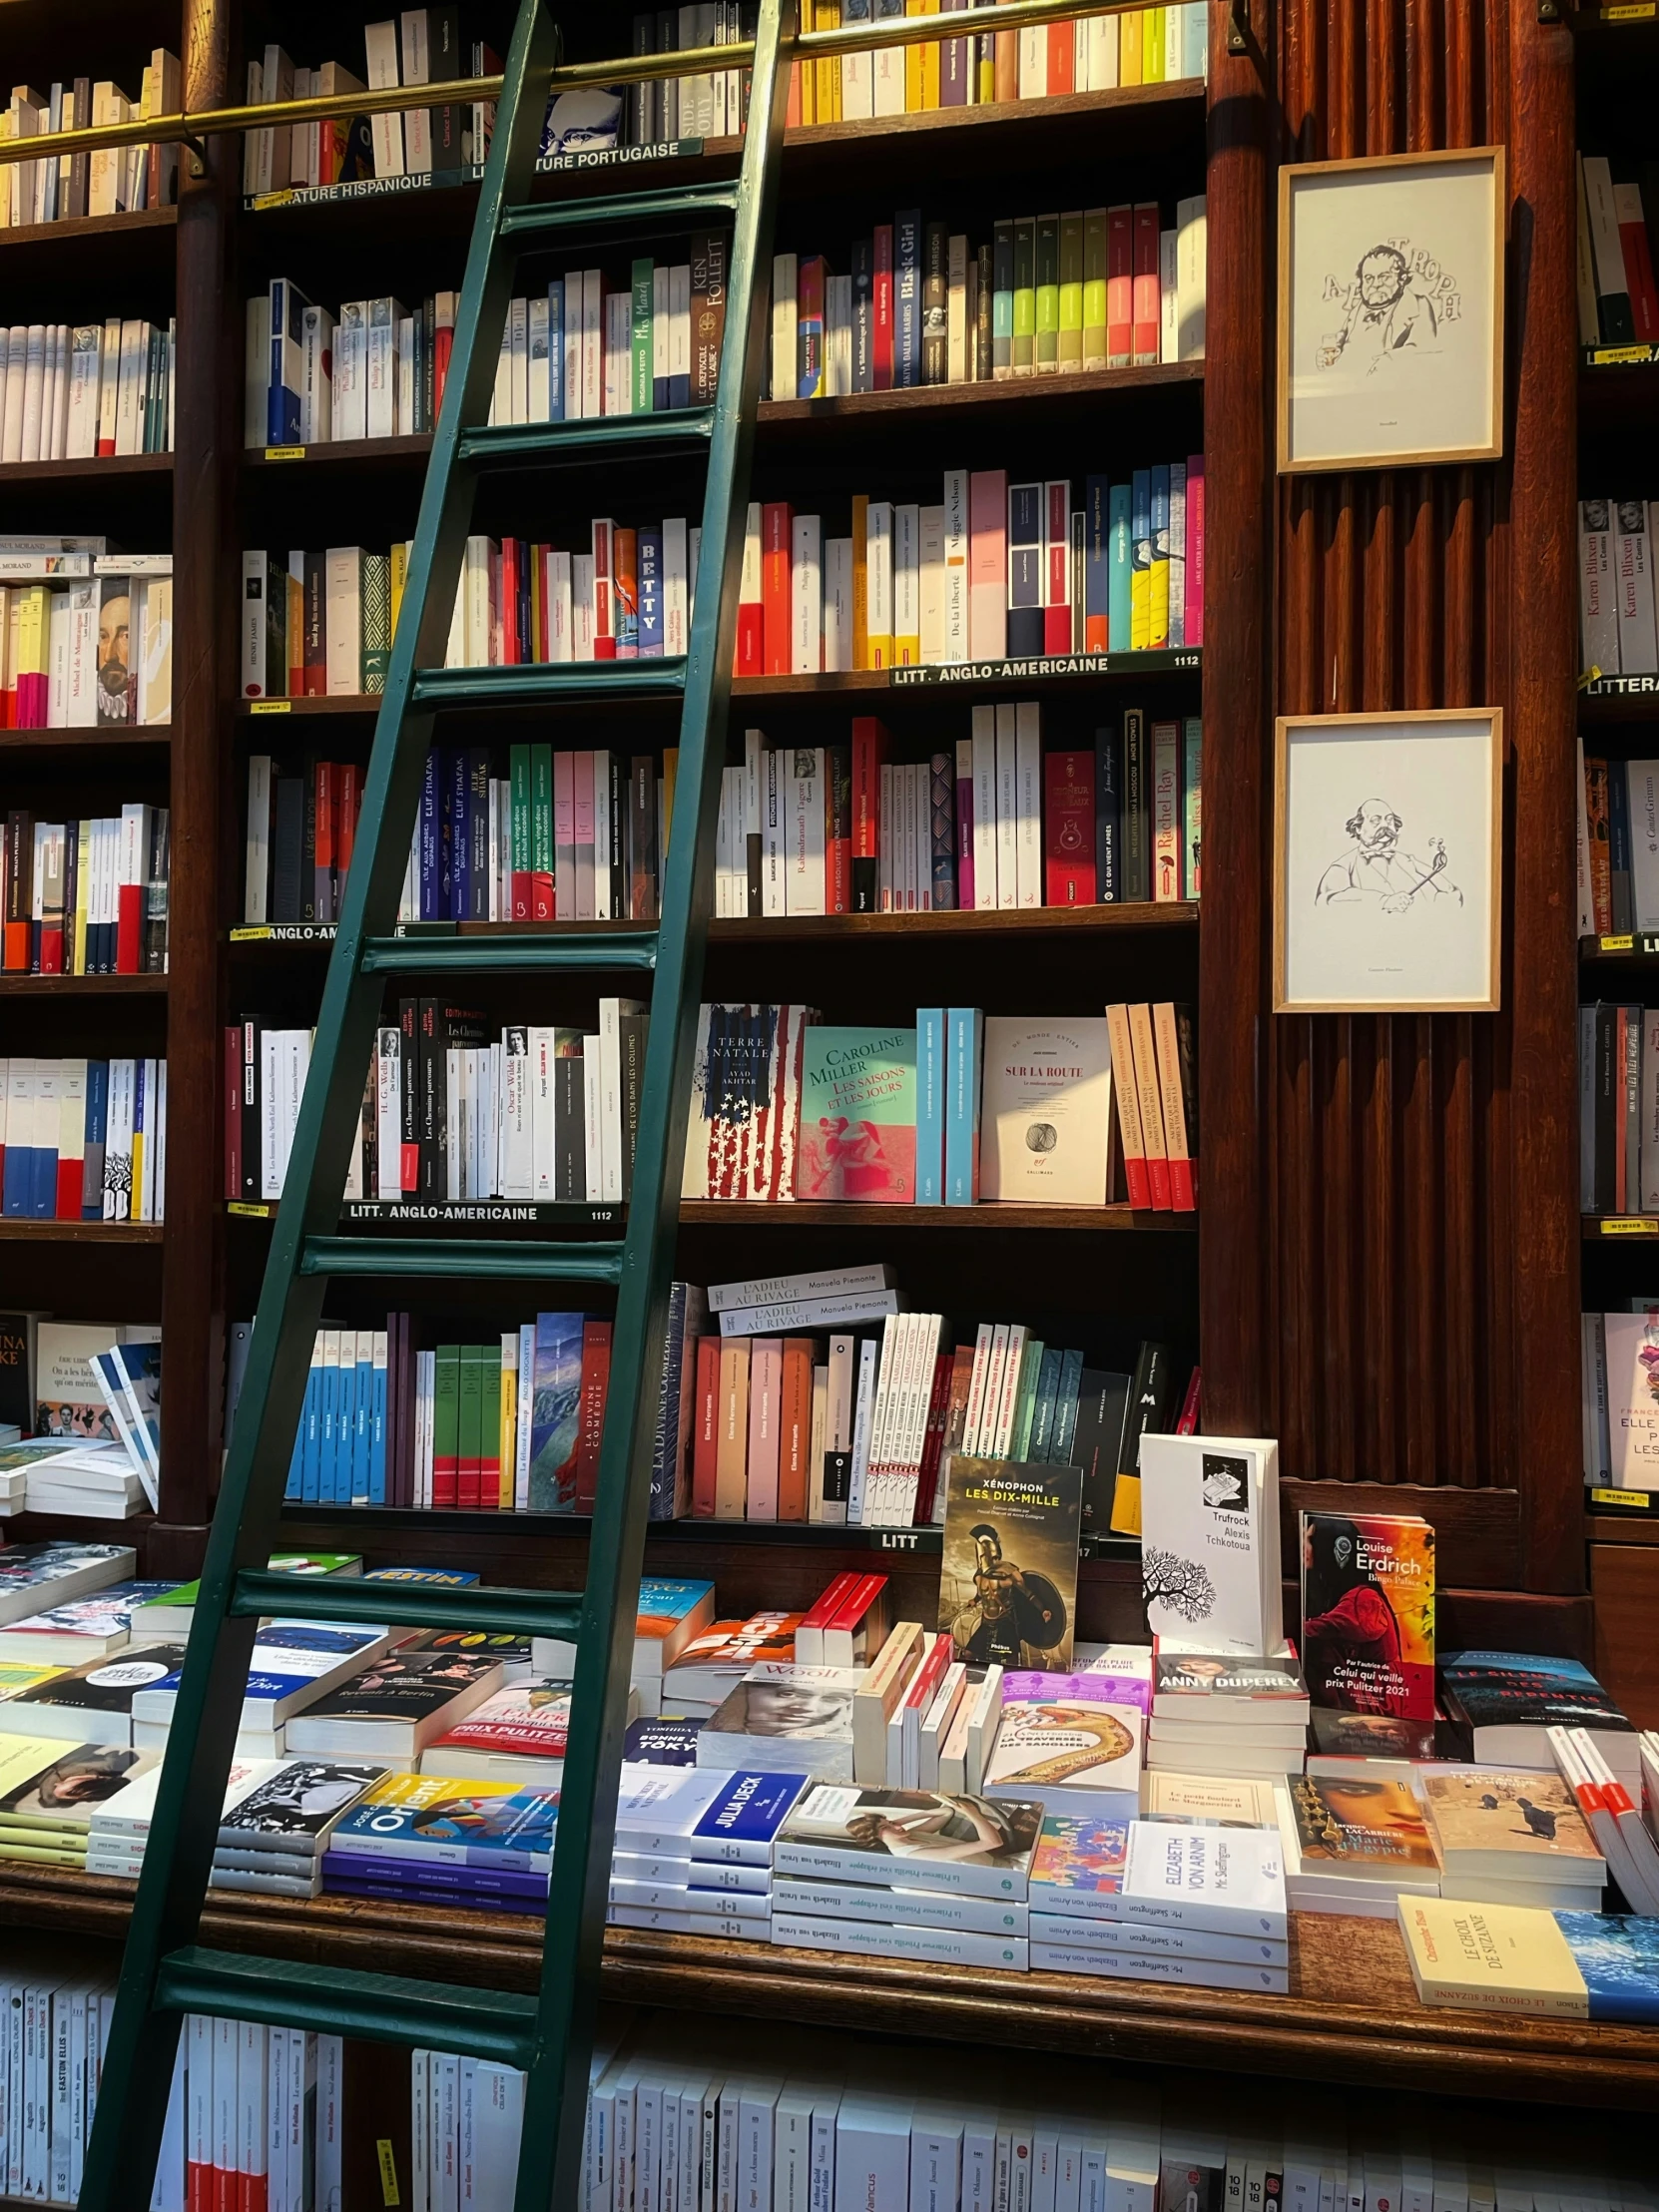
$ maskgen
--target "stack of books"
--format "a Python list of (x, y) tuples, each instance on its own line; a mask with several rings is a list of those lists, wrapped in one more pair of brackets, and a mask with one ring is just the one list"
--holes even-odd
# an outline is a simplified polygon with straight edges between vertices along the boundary
[[(636, 1711), (652, 1718), (662, 1711), (664, 1675), (690, 1643), (715, 1621), (716, 1585), (707, 1580), (648, 1577), (641, 1580), (630, 1681), (637, 1694)], [(537, 1637), (532, 1642), (532, 1663), (537, 1673), (567, 1679), (575, 1673), (576, 1645), (563, 1640)]]
[(741, 1771), (714, 1773), (690, 1767), (651, 1764), (623, 1767), (607, 1918), (613, 1925), (764, 1942), (770, 1939), (775, 1842), (807, 1784), (802, 1775)]
[(1147, 1681), (1104, 1675), (1007, 1672), (1002, 1679), (1000, 1721), (985, 1772), (984, 1794), (992, 1799), (1039, 1799), (1047, 1812), (1109, 1821), (1134, 1819), (1140, 1809), (1142, 1734), (1146, 1721)]
[(374, 1759), (384, 1771), (415, 1772), (427, 1745), (502, 1687), (505, 1676), (501, 1660), (486, 1652), (414, 1648), (385, 1653), (296, 1714), (284, 1727), (285, 1749), (300, 1754)]
[[(90, 1874), (137, 1880), (140, 1875), (162, 1775), (161, 1758), (146, 1754), (142, 1765), (136, 1765), (126, 1786), (107, 1802), (96, 1805), (89, 1819), (87, 1870)], [(281, 1762), (236, 1759), (228, 1772), (224, 1803), (227, 1810), (276, 1772)]]
[(1439, 1871), (1432, 1840), (1417, 1799), (1407, 1781), (1358, 1773), (1354, 1777), (1294, 1776), (1276, 1792), (1287, 1895), (1296, 1911), (1393, 1920), (1399, 1900), (1439, 1896)]
[(1558, 1775), (1449, 1767), (1421, 1771), (1415, 1784), (1440, 1869), (1439, 1894), (1445, 1899), (1552, 1909), (1598, 1911), (1608, 1868), (1567, 1783)]
[(134, 1575), (138, 1554), (131, 1545), (48, 1542), (0, 1546), (0, 1624), (9, 1624), (37, 1612), (44, 1601), (62, 1605)]
[(1263, 1659), (1169, 1651), (1162, 1644), (1156, 1649), (1146, 1761), (1148, 1770), (1279, 1780), (1303, 1769), (1310, 1706), (1301, 1668), (1292, 1653)]
[(1032, 1967), (1118, 1978), (1283, 1992), (1288, 1990), (1288, 1904), (1283, 1861), (1277, 1836), (1266, 1830), (1225, 1825), (1191, 1825), (1172, 1819), (1107, 1822), (1050, 1815), (1042, 1824), (1030, 1885)]
[(52, 1671), (46, 1679), (0, 1703), (0, 1733), (53, 1738), (70, 1743), (157, 1750), (165, 1748), (165, 1729), (155, 1745), (140, 1743), (136, 1736), (135, 1702), (150, 1684), (176, 1677), (185, 1660), (183, 1643), (147, 1645), (140, 1654), (90, 1662), (78, 1668)]
[(324, 1894), (374, 1897), (414, 1906), (442, 1904), (520, 1914), (544, 1914), (558, 1801), (557, 1790), (437, 1776), (387, 1775), (354, 1804), (334, 1828), (320, 1864)]
[(818, 1784), (808, 1791), (777, 1837), (772, 1940), (780, 1945), (1025, 1970), (1028, 1962), (1027, 1889), (1043, 1811), (1037, 1803), (942, 1792)]
[[(390, 1638), (385, 1628), (356, 1628), (296, 1620), (263, 1621), (253, 1648), (237, 1746), (240, 1757), (280, 1760), (286, 1753), (285, 1728), (289, 1718), (324, 1697), (386, 1651)], [(134, 1747), (164, 1751), (183, 1674), (184, 1652), (168, 1645), (146, 1653), (146, 1662), (127, 1671), (143, 1672), (140, 1684), (129, 1693)], [(101, 1671), (109, 1676), (123, 1671), (113, 1667)]]
[[(460, 1779), (476, 1779), (557, 1790), (562, 1779), (571, 1694), (571, 1680), (533, 1675), (525, 1680), (505, 1684), (457, 1719), (419, 1754), (421, 1770)], [(630, 1686), (626, 1716), (632, 1724), (638, 1709), (638, 1693)]]
[(299, 1760), (258, 1770), (247, 1787), (226, 1801), (210, 1885), (224, 1890), (308, 1898), (321, 1893), (320, 1855), (338, 1822), (384, 1774), (380, 1766)]
[(84, 1870), (87, 1863), (90, 1826), (95, 1811), (120, 1796), (137, 1777), (157, 1764), (152, 1756), (125, 1749), (86, 1745), (68, 1749), (56, 1738), (0, 1738), (0, 1860)]
[(165, 1640), (168, 1626), (157, 1622), (151, 1602), (181, 1587), (176, 1582), (134, 1579), (113, 1583), (102, 1590), (24, 1617), (0, 1629), (0, 1660), (34, 1667), (64, 1669), (104, 1660), (123, 1650)]
[(790, 1664), (796, 1655), (798, 1634), (807, 1616), (793, 1613), (772, 1612), (753, 1614), (745, 1620), (719, 1620), (689, 1641), (663, 1674), (663, 1709), (668, 1713), (698, 1720), (709, 1720), (753, 1667), (765, 1662)]

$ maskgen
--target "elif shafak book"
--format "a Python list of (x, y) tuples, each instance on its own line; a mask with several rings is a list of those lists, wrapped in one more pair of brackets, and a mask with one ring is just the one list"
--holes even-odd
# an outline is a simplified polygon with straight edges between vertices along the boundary
[(1434, 1531), (1426, 1521), (1409, 1516), (1303, 1512), (1301, 1518), (1303, 1661), (1313, 1705), (1432, 1721), (1434, 1709)]
[(1269, 1439), (1147, 1433), (1140, 1438), (1142, 1568), (1148, 1619), (1161, 1651), (1259, 1659), (1279, 1653), (1283, 1642), (1282, 1580), (1280, 1568), (1277, 1443)]
[(1074, 1466), (994, 1460), (954, 1455), (950, 1465), (942, 1551), (938, 1628), (951, 1634), (957, 1660), (1064, 1674), (1071, 1670), (1081, 1519), (1081, 1471)]

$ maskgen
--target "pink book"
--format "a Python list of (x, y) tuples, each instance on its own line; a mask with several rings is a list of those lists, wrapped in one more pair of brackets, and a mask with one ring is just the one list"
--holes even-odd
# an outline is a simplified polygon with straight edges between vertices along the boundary
[(1204, 457), (1202, 453), (1189, 455), (1187, 465), (1186, 511), (1186, 559), (1184, 641), (1185, 646), (1202, 646), (1204, 641), (1205, 513)]
[(595, 885), (595, 829), (594, 758), (592, 751), (577, 751), (573, 757), (573, 826), (575, 884), (575, 919), (582, 920), (596, 918)]
[(751, 1341), (747, 1498), (747, 1518), (751, 1521), (777, 1521), (779, 1517), (779, 1489), (780, 1467), (779, 1433), (783, 1375), (783, 1340), (757, 1337)]
[(595, 518), (592, 523), (594, 659), (599, 660), (615, 660), (616, 652), (612, 589), (612, 570), (614, 521), (610, 518)]
[(1007, 571), (1006, 537), (1007, 519), (1007, 474), (1004, 469), (970, 473), (969, 510), (970, 535), (969, 578), (970, 657), (974, 662), (1006, 658)]
[(555, 871), (554, 898), (555, 914), (571, 918), (578, 918), (575, 840), (574, 769), (575, 755), (565, 750), (554, 754), (553, 811)]
[(1160, 333), (1159, 253), (1160, 246), (1159, 211), (1157, 204), (1136, 204), (1133, 213), (1133, 322), (1132, 345), (1134, 365), (1156, 364), (1159, 357)]

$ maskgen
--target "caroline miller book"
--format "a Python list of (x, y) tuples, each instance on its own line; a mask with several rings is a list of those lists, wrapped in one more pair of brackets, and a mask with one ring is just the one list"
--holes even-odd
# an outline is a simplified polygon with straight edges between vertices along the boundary
[(697, 1757), (699, 1768), (729, 1769), (754, 1765), (764, 1757), (768, 1764), (793, 1768), (810, 1775), (850, 1782), (853, 1770), (853, 1699), (865, 1680), (864, 1669), (762, 1663), (749, 1671), (707, 1723), (698, 1740)]
[(986, 1796), (1037, 1799), (1052, 1813), (1128, 1819), (1139, 1813), (1144, 1715), (1135, 1705), (1114, 1701), (1110, 1682), (1097, 1677), (1010, 1673), (1003, 1679), (1001, 1719), (986, 1767), (983, 1786)]
[(804, 1035), (800, 1145), (795, 1197), (805, 1201), (848, 1201), (910, 1205), (916, 1198), (916, 1030), (812, 1026)]
[(51, 1542), (0, 1547), (0, 1625), (8, 1625), (41, 1609), (44, 1604), (62, 1605), (132, 1575), (137, 1555), (132, 1546)]
[(1025, 1899), (1042, 1817), (1042, 1806), (1030, 1801), (998, 1801), (962, 1794), (821, 1785), (808, 1790), (780, 1832), (773, 1856), (776, 1874), (896, 1887), (914, 1887), (1015, 1900)]
[(1108, 1023), (1104, 1017), (1042, 1022), (987, 1015), (985, 1022), (980, 1115), (980, 1198), (986, 1202), (1102, 1206), (1109, 1194), (1112, 1065)]
[(1401, 1897), (1397, 1914), (1418, 1999), (1428, 2005), (1644, 2024), (1659, 2023), (1659, 1923), (1635, 1918)]
[(0, 1705), (0, 1730), (24, 1735), (56, 1737), (80, 1744), (131, 1746), (135, 1698), (171, 1677), (184, 1663), (184, 1645), (146, 1646), (142, 1652), (55, 1675), (51, 1680)]
[(1417, 1781), (1423, 1810), (1443, 1872), (1457, 1878), (1578, 1883), (1598, 1896), (1606, 1875), (1606, 1864), (1580, 1812), (1572, 1790), (1557, 1773), (1516, 1773), (1448, 1768), (1443, 1771), (1427, 1770)]
[(330, 1853), (401, 1860), (425, 1860), (453, 1866), (546, 1871), (550, 1866), (558, 1799), (557, 1791), (456, 1778), (392, 1775), (372, 1787), (335, 1827)]
[(383, 1778), (385, 1770), (371, 1763), (300, 1760), (285, 1761), (276, 1773), (258, 1777), (236, 1798), (227, 1800), (219, 1833), (221, 1848), (256, 1850), (296, 1857), (313, 1857), (323, 1849), (340, 1820)]
[(484, 1654), (416, 1651), (386, 1653), (289, 1721), (285, 1733), (286, 1748), (295, 1753), (412, 1756), (502, 1686), (501, 1662)]
[(107, 1805), (136, 1779), (159, 1765), (159, 1756), (122, 1746), (81, 1745), (67, 1750), (60, 1738), (0, 1738), (0, 1826), (85, 1835), (96, 1809)]
[(1432, 1720), (1434, 1708), (1434, 1531), (1426, 1521), (1412, 1517), (1375, 1514), (1357, 1515), (1304, 1511), (1301, 1516), (1302, 1657), (1313, 1705)]
[(1148, 1621), (1161, 1649), (1239, 1657), (1260, 1657), (1278, 1651), (1283, 1643), (1277, 1444), (1269, 1439), (1150, 1434), (1141, 1436), (1139, 1484), (1143, 1579)]
[(1602, 1755), (1633, 1797), (1640, 1798), (1641, 1770), (1637, 1738), (1628, 1719), (1587, 1668), (1575, 1660), (1540, 1655), (1466, 1649), (1444, 1657), (1438, 1676), (1445, 1709), (1455, 1728), (1464, 1734), (1466, 1755), (1484, 1764), (1550, 1768), (1555, 1764), (1545, 1734), (1550, 1727), (1580, 1727), (1591, 1732)]
[(938, 1628), (952, 1635), (955, 1658), (970, 1663), (1065, 1674), (1071, 1667), (1081, 1521), (1081, 1470), (1072, 1466), (956, 1457), (950, 1465), (942, 1549)]

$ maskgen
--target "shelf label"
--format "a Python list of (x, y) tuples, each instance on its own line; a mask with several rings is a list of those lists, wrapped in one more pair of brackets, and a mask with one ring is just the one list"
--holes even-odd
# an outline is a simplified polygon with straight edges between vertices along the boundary
[(267, 462), (285, 461), (302, 461), (305, 457), (306, 450), (303, 445), (291, 446), (268, 446), (264, 450), (264, 457)]
[(227, 1214), (246, 1218), (269, 1219), (274, 1218), (276, 1210), (274, 1204), (232, 1201), (227, 1203)]
[(1646, 673), (1614, 676), (1598, 676), (1584, 687), (1585, 695), (1592, 698), (1637, 697), (1650, 696), (1659, 691), (1659, 675)]
[(376, 2149), (383, 2205), (387, 2207), (401, 2207), (402, 2201), (399, 2188), (393, 2144), (389, 2138), (376, 2139)]
[(1598, 941), (1599, 950), (1603, 953), (1626, 953), (1634, 950), (1634, 936), (1630, 933), (1602, 935)]
[(265, 941), (270, 940), (273, 934), (272, 925), (244, 925), (232, 928), (229, 941), (236, 942)]
[[(1606, 365), (1626, 363), (1649, 363), (1655, 359), (1655, 347), (1649, 343), (1594, 348), (1591, 355), (1592, 365)], [(1655, 7), (1650, 4), (1628, 12), (1633, 15), (1653, 16)]]
[(1605, 1237), (1632, 1236), (1659, 1236), (1659, 1219), (1634, 1217), (1603, 1218), (1600, 1224), (1600, 1233)]
[(691, 138), (639, 146), (616, 146), (575, 150), (567, 153), (542, 155), (536, 160), (535, 173), (540, 175), (571, 170), (648, 163), (666, 159), (702, 156), (705, 142), (702, 138)]
[(1112, 653), (1075, 653), (990, 660), (896, 666), (887, 672), (891, 687), (958, 685), (1003, 680), (1027, 681), (1047, 677), (1137, 673), (1151, 675), (1200, 670), (1203, 656), (1199, 648), (1171, 648)]
[(1652, 1493), (1618, 1488), (1591, 1487), (1589, 1494), (1591, 1503), (1624, 1507), (1645, 1511), (1652, 1507)]
[(1611, 22), (1643, 21), (1653, 19), (1658, 11), (1654, 0), (1617, 0), (1617, 4), (1604, 6), (1601, 12), (1604, 20)]
[(286, 699), (269, 699), (250, 702), (250, 712), (254, 715), (271, 715), (287, 714), (290, 710), (291, 702)]

